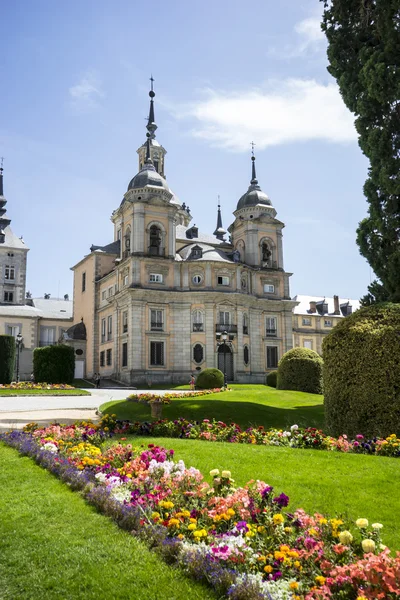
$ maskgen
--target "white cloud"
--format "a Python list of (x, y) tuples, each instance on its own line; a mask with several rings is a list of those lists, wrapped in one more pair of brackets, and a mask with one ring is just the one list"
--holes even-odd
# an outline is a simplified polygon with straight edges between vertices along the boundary
[(275, 58), (286, 59), (299, 58), (316, 54), (324, 55), (321, 51), (325, 48), (327, 44), (325, 36), (321, 29), (321, 25), (322, 17), (319, 11), (315, 10), (312, 15), (296, 23), (293, 28), (294, 34), (291, 34), (290, 41), (286, 41), (279, 39), (279, 45), (271, 44), (267, 54)]
[(259, 149), (281, 144), (314, 140), (321, 140), (333, 143), (343, 143), (354, 142), (357, 138), (352, 116), (345, 106), (335, 84), (323, 85), (314, 80), (288, 79), (280, 81), (267, 81), (263, 87), (248, 91), (230, 92), (206, 90), (204, 99), (189, 106), (176, 108), (176, 116), (194, 118), (199, 124), (190, 132), (196, 137), (206, 140), (215, 146), (223, 147), (235, 151), (247, 150), (252, 139), (256, 142)]
[(69, 88), (69, 94), (71, 99), (71, 103), (73, 107), (81, 110), (88, 109), (95, 107), (98, 99), (104, 96), (104, 94), (101, 89), (101, 82), (95, 72), (89, 71), (91, 72), (86, 73), (77, 84)]

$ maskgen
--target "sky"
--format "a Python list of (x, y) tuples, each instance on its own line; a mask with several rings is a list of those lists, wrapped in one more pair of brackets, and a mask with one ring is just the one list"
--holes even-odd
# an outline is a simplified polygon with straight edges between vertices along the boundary
[(149, 4), (134, 0), (70, 0), (66, 3), (47, 0), (3, 2), (1, 10), (0, 63), (0, 156), (4, 156), (4, 191), (12, 230), (29, 246), (27, 285), (33, 296), (72, 294), (73, 278), (71, 267), (89, 253), (91, 244), (104, 245), (113, 241), (112, 211), (118, 207), (130, 181), (138, 170), (137, 149), (145, 140), (150, 75), (154, 76), (156, 136), (167, 151), (165, 171), (169, 187), (190, 207), (193, 221), (201, 231), (212, 234), (216, 225), (218, 195), (225, 229), (233, 222), (236, 205), (249, 186), (251, 175), (251, 141), (255, 143), (257, 178), (285, 225), (283, 241), (285, 270), (291, 273), (291, 293), (359, 299), (374, 276), (355, 242), (357, 223), (367, 215), (367, 204), (362, 191), (369, 164), (359, 148), (352, 117), (341, 98), (335, 81), (327, 71), (326, 42), (320, 27), (322, 4), (317, 0), (228, 0), (192, 2), (154, 0)]

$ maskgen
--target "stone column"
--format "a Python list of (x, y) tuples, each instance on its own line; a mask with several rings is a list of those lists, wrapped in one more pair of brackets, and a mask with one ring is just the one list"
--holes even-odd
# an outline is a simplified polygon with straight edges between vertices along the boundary
[(176, 383), (189, 381), (191, 365), (191, 337), (190, 333), (191, 319), (191, 304), (188, 302), (174, 302), (170, 307), (169, 317), (170, 323), (169, 330), (171, 334), (169, 340), (169, 364), (173, 382)]
[(176, 251), (175, 248), (176, 244), (175, 237), (175, 221), (173, 216), (169, 214), (168, 219), (168, 257), (171, 258), (175, 258)]
[(205, 322), (206, 344), (206, 368), (213, 368), (217, 365), (217, 361), (215, 351), (216, 342), (214, 316), (214, 303), (205, 303)]
[(146, 234), (144, 225), (144, 221), (145, 213), (143, 204), (133, 204), (133, 243), (132, 252), (139, 252), (143, 253), (147, 251), (145, 240)]
[(211, 288), (212, 286), (212, 274), (211, 265), (207, 263), (206, 265), (205, 272), (205, 285), (207, 288)]
[(277, 236), (277, 267), (282, 269), (284, 268), (283, 253), (283, 239), (282, 230), (277, 230), (276, 234)]
[(145, 313), (146, 307), (145, 303), (141, 301), (133, 301), (131, 306), (130, 323), (130, 338), (128, 348), (128, 363), (136, 374), (143, 375), (146, 369), (146, 347), (147, 341), (145, 333), (146, 323)]

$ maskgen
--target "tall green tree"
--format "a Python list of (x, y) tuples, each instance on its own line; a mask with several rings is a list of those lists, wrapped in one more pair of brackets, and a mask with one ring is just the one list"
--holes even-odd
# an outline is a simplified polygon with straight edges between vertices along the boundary
[(321, 0), (324, 4), (322, 28), (328, 40), (328, 71), (336, 79), (345, 104), (355, 116), (355, 124), (359, 137), (359, 145), (370, 162), (368, 177), (364, 186), (364, 193), (369, 204), (368, 216), (360, 222), (357, 232), (357, 241), (361, 254), (366, 258), (378, 278), (369, 287), (369, 292), (362, 300), (363, 304), (384, 301), (400, 302), (400, 0)]

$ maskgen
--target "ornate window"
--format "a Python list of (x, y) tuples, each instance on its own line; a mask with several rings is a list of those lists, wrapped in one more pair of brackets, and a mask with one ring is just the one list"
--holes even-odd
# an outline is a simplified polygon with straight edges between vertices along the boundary
[(246, 335), (249, 333), (248, 329), (248, 317), (247, 313), (244, 313), (243, 316), (243, 334)]
[(152, 341), (150, 343), (150, 366), (164, 366), (164, 342)]
[(192, 277), (192, 282), (197, 285), (201, 284), (202, 282), (202, 276), (199, 274), (197, 274)]
[(275, 317), (266, 317), (266, 336), (269, 337), (276, 337), (277, 335), (277, 318)]
[(228, 276), (218, 276), (217, 279), (217, 284), (219, 285), (228, 286), (230, 285), (230, 281)]
[(162, 247), (162, 232), (160, 228), (156, 225), (152, 225), (150, 228), (149, 239), (149, 254), (152, 255), (159, 256), (163, 255), (164, 251)]
[(243, 357), (244, 363), (246, 366), (249, 365), (249, 348), (246, 344), (243, 349)]
[(199, 246), (194, 246), (191, 251), (190, 257), (188, 258), (193, 259), (195, 259), (202, 258), (203, 252), (201, 247)]
[(200, 332), (204, 331), (204, 317), (203, 312), (199, 310), (195, 310), (192, 315), (193, 327), (193, 332), (200, 331)]
[(267, 367), (268, 369), (275, 368), (278, 366), (278, 347), (274, 346), (267, 346)]
[(150, 311), (150, 327), (152, 331), (163, 331), (164, 326), (164, 322), (163, 311), (164, 310), (152, 309)]
[(199, 365), (202, 361), (203, 363), (204, 355), (204, 349), (202, 345), (200, 344), (196, 344), (193, 348), (193, 361)]

